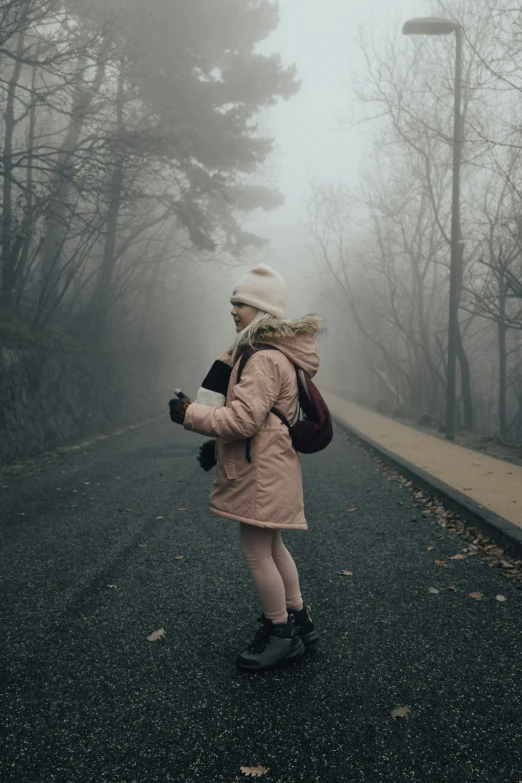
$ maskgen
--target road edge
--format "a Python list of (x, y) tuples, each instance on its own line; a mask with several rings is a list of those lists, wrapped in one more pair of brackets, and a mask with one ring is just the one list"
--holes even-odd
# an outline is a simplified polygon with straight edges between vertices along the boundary
[(154, 423), (159, 422), (165, 419), (164, 415), (157, 415), (140, 421), (136, 423), (94, 434), (81, 441), (76, 440), (44, 450), (30, 456), (19, 456), (8, 463), (0, 463), (0, 474), (16, 474), (20, 470), (28, 467), (30, 468), (47, 460), (53, 458), (73, 452), (78, 452), (97, 445), (103, 441), (112, 439)]
[(469, 497), (373, 440), (337, 415), (332, 413), (332, 418), (337, 426), (394, 467), (415, 484), (440, 500), (450, 509), (461, 516), (464, 521), (485, 533), (494, 541), (511, 555), (517, 558), (522, 558), (522, 530), (512, 523), (494, 512), (490, 508), (482, 507)]

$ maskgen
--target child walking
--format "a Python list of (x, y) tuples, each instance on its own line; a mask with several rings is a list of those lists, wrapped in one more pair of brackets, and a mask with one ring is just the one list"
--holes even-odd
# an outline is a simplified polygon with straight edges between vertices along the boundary
[[(262, 625), (251, 643), (237, 658), (237, 666), (243, 671), (260, 671), (301, 657), (308, 646), (316, 643), (319, 638), (308, 609), (303, 602), (296, 565), (282, 538), (282, 530), (306, 530), (300, 459), (292, 444), (288, 429), (271, 410), (275, 408), (291, 423), (295, 418), (298, 405), (298, 388), (296, 368), (302, 368), (313, 378), (319, 367), (316, 335), (322, 331), (323, 320), (315, 315), (292, 321), (285, 320), (286, 286), (283, 277), (268, 265), (260, 264), (241, 278), (230, 300), (237, 334), (234, 345), (215, 362), (194, 402), (186, 397), (169, 401), (171, 419), (189, 430), (214, 438), (217, 473), (210, 499), (210, 509), (214, 514), (239, 522), (242, 552), (251, 572), (263, 610)], [(278, 350), (259, 350), (250, 357), (240, 372), (241, 358), (246, 348), (269, 345)]]

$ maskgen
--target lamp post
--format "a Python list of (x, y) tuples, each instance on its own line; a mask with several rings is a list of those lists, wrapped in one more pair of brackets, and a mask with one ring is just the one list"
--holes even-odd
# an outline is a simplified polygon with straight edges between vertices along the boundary
[(401, 31), (406, 35), (446, 35), (456, 32), (456, 51), (454, 119), (452, 208), (450, 276), (447, 370), (446, 387), (446, 439), (454, 441), (455, 435), (456, 379), (456, 369), (458, 330), (458, 293), (461, 259), (460, 184), (460, 174), (463, 136), (461, 110), (462, 52), (462, 27), (454, 21), (436, 17), (428, 17), (408, 20)]

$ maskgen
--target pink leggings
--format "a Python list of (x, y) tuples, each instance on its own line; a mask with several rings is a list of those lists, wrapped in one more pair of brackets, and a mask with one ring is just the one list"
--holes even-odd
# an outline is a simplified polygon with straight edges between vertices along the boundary
[(241, 546), (245, 560), (250, 569), (266, 617), (276, 623), (285, 623), (288, 617), (287, 608), (301, 609), (303, 605), (300, 589), (298, 573), (294, 560), (284, 544), (279, 529), (268, 529), (240, 523), (241, 537)]

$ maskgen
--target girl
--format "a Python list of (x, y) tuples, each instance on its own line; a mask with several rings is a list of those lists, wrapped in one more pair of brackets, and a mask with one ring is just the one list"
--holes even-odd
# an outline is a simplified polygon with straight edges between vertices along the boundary
[[(211, 493), (210, 510), (217, 515), (239, 522), (242, 551), (252, 574), (263, 609), (262, 624), (249, 647), (236, 658), (239, 669), (258, 672), (286, 661), (295, 661), (319, 638), (307, 607), (303, 604), (296, 565), (281, 537), (281, 530), (306, 530), (300, 459), (292, 444), (288, 429), (271, 410), (275, 406), (291, 423), (297, 414), (298, 398), (296, 366), (315, 376), (319, 366), (316, 335), (322, 331), (322, 318), (310, 316), (294, 321), (284, 320), (286, 305), (286, 287), (284, 279), (268, 265), (261, 264), (243, 276), (230, 298), (237, 336), (234, 345), (216, 361), (194, 403), (186, 397), (170, 401), (171, 419), (187, 429), (216, 439), (217, 476)], [(245, 349), (260, 344), (272, 345), (279, 350), (260, 350), (248, 360), (238, 381), (240, 359)]]

